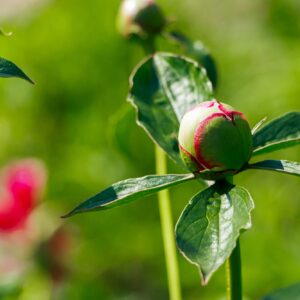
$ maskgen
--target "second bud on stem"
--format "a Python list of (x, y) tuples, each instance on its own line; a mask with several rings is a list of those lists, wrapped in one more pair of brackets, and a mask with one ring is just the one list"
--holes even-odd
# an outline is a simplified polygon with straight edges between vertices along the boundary
[(120, 10), (118, 19), (118, 23), (119, 31), (126, 37), (130, 37), (131, 35), (148, 36), (159, 34), (162, 31), (166, 24), (166, 20), (159, 6), (155, 2), (154, 0), (123, 0)]

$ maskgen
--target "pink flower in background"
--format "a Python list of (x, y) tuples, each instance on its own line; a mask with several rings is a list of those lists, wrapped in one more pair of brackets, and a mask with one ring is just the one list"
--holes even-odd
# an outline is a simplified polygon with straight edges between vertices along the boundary
[(25, 227), (27, 219), (37, 204), (41, 196), (41, 194), (45, 186), (46, 176), (45, 168), (41, 162), (33, 159), (29, 159), (27, 160), (18, 161), (11, 164), (2, 170), (0, 181), (0, 231), (8, 233)]

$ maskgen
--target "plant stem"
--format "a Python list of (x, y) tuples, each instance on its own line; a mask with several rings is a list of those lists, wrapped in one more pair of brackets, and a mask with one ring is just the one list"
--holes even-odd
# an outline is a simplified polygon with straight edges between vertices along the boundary
[[(177, 258), (176, 246), (174, 234), (174, 228), (171, 209), (170, 196), (168, 190), (163, 190), (158, 193), (158, 200), (160, 216), (161, 228), (164, 247), (165, 256), (168, 282), (169, 296), (170, 300), (181, 300), (181, 288), (180, 281)], [(166, 156), (162, 150), (156, 145), (155, 147), (156, 173), (161, 175), (163, 174), (167, 174), (167, 163)], [(151, 36), (143, 44), (144, 49), (147, 54), (153, 54), (155, 51), (155, 37)]]
[(153, 36), (149, 36), (145, 39), (141, 38), (142, 37), (137, 37), (138, 40), (140, 45), (141, 45), (144, 51), (147, 56), (155, 53), (156, 51), (156, 47), (155, 43), (156, 39), (156, 36), (152, 35)]
[[(159, 211), (160, 211), (161, 227), (165, 253), (168, 282), (170, 300), (181, 300), (181, 291), (179, 274), (178, 267), (176, 247), (175, 241), (173, 224), (170, 201), (169, 190), (164, 190), (158, 193)], [(156, 159), (156, 174), (167, 174), (167, 164), (166, 157), (163, 151), (156, 145), (155, 147)]]
[(227, 300), (242, 300), (242, 284), (241, 263), (240, 246), (239, 239), (238, 239), (235, 247), (229, 259), (227, 259), (226, 264), (226, 274), (227, 294)]

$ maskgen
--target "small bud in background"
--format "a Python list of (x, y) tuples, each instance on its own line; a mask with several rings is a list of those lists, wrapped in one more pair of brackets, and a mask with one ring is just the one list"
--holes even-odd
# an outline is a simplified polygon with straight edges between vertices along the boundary
[(204, 102), (187, 112), (184, 116), (181, 122), (179, 132), (179, 141), (180, 151), (183, 161), (192, 172), (197, 172), (207, 170), (218, 172), (228, 171), (234, 173), (242, 168), (250, 159), (252, 152), (252, 139), (251, 130), (245, 116), (230, 106), (213, 100)]
[(32, 159), (19, 161), (12, 164), (3, 169), (0, 184), (0, 231), (5, 233), (17, 230), (25, 226), (27, 219), (38, 202), (41, 196), (42, 191), (44, 190), (46, 178), (46, 172), (43, 164), (39, 161)]
[(148, 36), (159, 34), (162, 31), (166, 24), (166, 20), (159, 6), (155, 2), (154, 0), (124, 0), (121, 5), (118, 18), (118, 28), (122, 35), (126, 37), (130, 37), (131, 35)]

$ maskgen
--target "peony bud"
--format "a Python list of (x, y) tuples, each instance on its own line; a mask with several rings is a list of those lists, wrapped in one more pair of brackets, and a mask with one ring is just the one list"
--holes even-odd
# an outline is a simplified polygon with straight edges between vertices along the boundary
[(118, 19), (118, 24), (119, 30), (126, 38), (133, 34), (144, 35), (152, 35), (160, 33), (164, 27), (166, 23), (164, 16), (161, 10), (154, 0), (124, 0), (121, 6)]
[(187, 167), (193, 172), (200, 172), (206, 170), (210, 170), (216, 172), (225, 172), (234, 173), (242, 168), (250, 159), (252, 152), (252, 136), (250, 127), (245, 117), (242, 113), (237, 111), (229, 105), (214, 100), (204, 102), (187, 112), (184, 116), (181, 122), (179, 132), (179, 144), (181, 156)]

